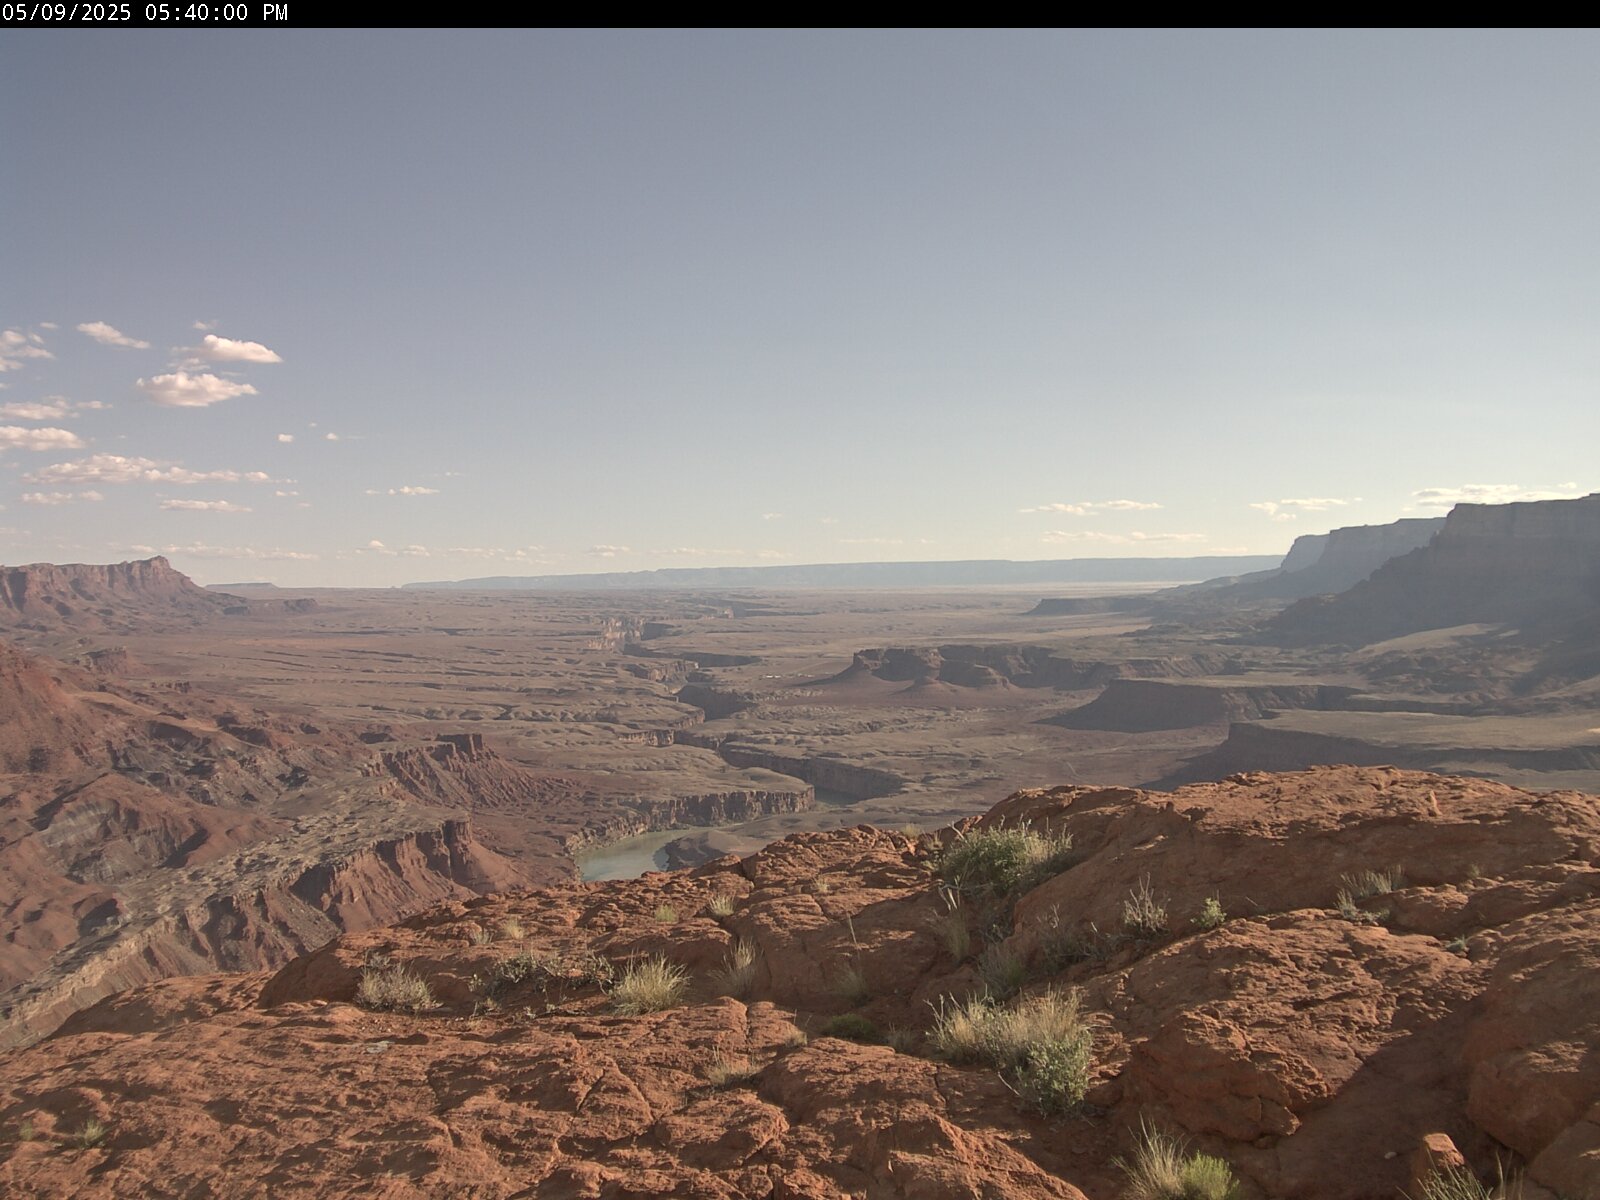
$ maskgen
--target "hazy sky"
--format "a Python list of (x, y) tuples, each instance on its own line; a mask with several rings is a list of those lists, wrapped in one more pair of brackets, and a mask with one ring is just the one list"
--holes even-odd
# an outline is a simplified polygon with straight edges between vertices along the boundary
[(712, 33), (7, 31), (0, 46), (0, 561), (113, 561), (160, 551), (204, 581), (369, 584), (488, 575), (773, 562), (1277, 552), (1300, 532), (1442, 512), (1458, 494), (1494, 499), (1600, 491), (1600, 37), (1593, 33)]

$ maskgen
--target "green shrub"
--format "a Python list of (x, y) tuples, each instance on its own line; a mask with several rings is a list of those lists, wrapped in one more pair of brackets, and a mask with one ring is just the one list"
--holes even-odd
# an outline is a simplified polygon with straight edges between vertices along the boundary
[(1001, 1072), (1029, 1104), (1045, 1113), (1064, 1113), (1079, 1104), (1087, 1090), (1091, 1063), (1092, 1032), (1082, 1015), (1078, 995), (1051, 990), (1004, 1008), (985, 995), (960, 1002), (948, 998), (938, 1007), (930, 1041), (936, 1052), (955, 1063), (983, 1061)]
[(850, 1013), (833, 1017), (824, 1023), (820, 1031), (821, 1036), (834, 1037), (863, 1043), (878, 1044), (885, 1039), (876, 1024), (858, 1014)]
[(614, 1010), (624, 1015), (639, 1015), (668, 1009), (681, 1003), (687, 992), (688, 980), (685, 968), (657, 955), (630, 962), (612, 988), (611, 997)]
[(960, 832), (941, 852), (937, 865), (940, 876), (946, 883), (968, 893), (999, 897), (1026, 890), (1071, 866), (1072, 836), (1040, 834), (1025, 823), (1015, 826)]
[(1148, 1126), (1142, 1126), (1137, 1147), (1131, 1162), (1119, 1158), (1115, 1161), (1128, 1177), (1128, 1184), (1123, 1193), (1125, 1200), (1235, 1200), (1239, 1193), (1238, 1185), (1228, 1164), (1220, 1158), (1202, 1154), (1186, 1154), (1181, 1139), (1159, 1132)]
[(1213, 930), (1219, 927), (1227, 921), (1228, 917), (1217, 896), (1213, 895), (1205, 899), (1197, 915), (1192, 919), (1191, 923), (1203, 931)]
[(362, 972), (357, 991), (357, 1002), (364, 1007), (380, 1011), (406, 1011), (414, 1014), (432, 1007), (435, 1002), (427, 983), (400, 964), (381, 967), (369, 967)]

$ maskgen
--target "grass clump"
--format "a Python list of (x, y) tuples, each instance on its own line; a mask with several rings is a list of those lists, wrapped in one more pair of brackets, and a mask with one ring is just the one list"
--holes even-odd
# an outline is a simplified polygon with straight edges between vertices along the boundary
[(402, 965), (395, 964), (379, 967), (369, 967), (362, 972), (357, 990), (357, 1001), (361, 1006), (378, 1011), (403, 1011), (415, 1014), (434, 1006), (435, 1001), (425, 980), (413, 974)]
[(932, 928), (947, 951), (956, 962), (964, 961), (971, 952), (971, 938), (966, 913), (962, 905), (960, 892), (950, 886), (940, 888), (940, 895), (946, 910), (933, 919)]
[(1165, 902), (1157, 899), (1152, 889), (1149, 877), (1144, 875), (1123, 902), (1123, 927), (1135, 936), (1154, 937), (1166, 932), (1168, 928), (1168, 914)]
[(1377, 871), (1369, 869), (1345, 874), (1341, 876), (1342, 890), (1355, 900), (1359, 900), (1392, 892), (1403, 885), (1403, 871), (1397, 866), (1385, 871)]
[(947, 1000), (938, 1007), (930, 1041), (936, 1052), (953, 1062), (984, 1062), (996, 1068), (1026, 1102), (1046, 1114), (1066, 1112), (1080, 1104), (1088, 1088), (1092, 1035), (1076, 993), (1051, 990), (1004, 1008), (988, 996), (971, 997), (965, 1002)]
[(506, 940), (523, 940), (526, 935), (525, 928), (519, 918), (513, 916), (503, 919), (499, 927), (499, 935)]
[(531, 984), (546, 994), (553, 989), (562, 991), (589, 986), (605, 987), (613, 980), (615, 973), (611, 963), (601, 956), (593, 953), (537, 955), (524, 951), (497, 961), (486, 975), (475, 975), (468, 981), (472, 991), (481, 998), (485, 1010), (494, 1011), (500, 996), (508, 990), (522, 984)]
[(1118, 1158), (1116, 1162), (1129, 1179), (1123, 1194), (1125, 1200), (1237, 1200), (1239, 1187), (1228, 1164), (1218, 1157), (1202, 1154), (1187, 1154), (1182, 1140), (1142, 1125), (1138, 1145), (1131, 1161)]
[(732, 916), (735, 910), (735, 898), (729, 893), (720, 893), (712, 897), (707, 906), (709, 914), (717, 918), (724, 918)]
[(730, 1056), (719, 1052), (708, 1064), (706, 1072), (707, 1081), (714, 1087), (718, 1088), (739, 1086), (747, 1083), (757, 1075), (759, 1068), (746, 1056)]
[(630, 962), (612, 987), (611, 997), (614, 1010), (623, 1015), (638, 1015), (665, 1010), (681, 1003), (687, 992), (688, 980), (685, 968), (657, 955)]
[(1335, 904), (1341, 918), (1353, 923), (1378, 925), (1383, 924), (1389, 915), (1387, 910), (1368, 911), (1360, 907), (1356, 898), (1348, 890), (1342, 889), (1336, 895)]
[(977, 967), (979, 975), (989, 993), (1000, 1000), (1008, 999), (1021, 990), (1028, 980), (1028, 970), (1023, 960), (1016, 952), (996, 943), (986, 948), (978, 958)]
[(494, 933), (482, 926), (475, 926), (470, 931), (469, 938), (472, 945), (477, 946), (483, 946), (491, 943), (494, 939)]
[(712, 972), (710, 980), (713, 989), (719, 994), (739, 998), (746, 998), (753, 988), (759, 957), (758, 948), (749, 940), (740, 938), (725, 959), (723, 967)]
[(999, 897), (1027, 890), (1071, 865), (1072, 836), (1042, 834), (1023, 822), (1017, 826), (960, 832), (938, 857), (937, 870), (946, 884), (967, 893)]
[(679, 914), (673, 906), (666, 904), (661, 904), (654, 911), (653, 917), (657, 923), (666, 924), (672, 924), (677, 922)]
[(1191, 923), (1200, 930), (1207, 931), (1217, 929), (1226, 922), (1228, 917), (1217, 896), (1213, 895), (1206, 898), (1196, 916), (1191, 919)]
[(1506, 1178), (1502, 1163), (1498, 1183), (1493, 1186), (1486, 1185), (1469, 1169), (1461, 1166), (1434, 1170), (1421, 1182), (1419, 1193), (1410, 1200), (1517, 1200), (1522, 1194), (1521, 1177)]
[(85, 1121), (81, 1127), (70, 1136), (70, 1143), (79, 1150), (87, 1150), (101, 1145), (106, 1139), (108, 1132), (107, 1127), (100, 1121), (92, 1118)]
[(853, 1006), (858, 1006), (866, 1002), (871, 996), (871, 989), (860, 963), (852, 961), (845, 964), (840, 970), (833, 982), (833, 991), (842, 1001)]
[(833, 1017), (822, 1025), (820, 1035), (871, 1044), (881, 1044), (884, 1039), (882, 1033), (874, 1022), (857, 1014), (851, 1013)]

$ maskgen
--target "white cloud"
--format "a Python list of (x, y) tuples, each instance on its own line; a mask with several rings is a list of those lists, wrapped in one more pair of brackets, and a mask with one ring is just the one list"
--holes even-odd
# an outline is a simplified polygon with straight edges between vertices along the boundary
[(36, 402), (13, 402), (0, 407), (0, 417), (18, 420), (54, 420), (74, 418), (80, 411), (103, 410), (111, 406), (98, 401), (72, 402), (60, 395), (53, 395)]
[(68, 492), (37, 492), (23, 493), (20, 498), (23, 503), (38, 506), (55, 506), (79, 501), (96, 502), (103, 500), (103, 494), (91, 490), (76, 493)]
[(599, 544), (591, 547), (588, 553), (592, 555), (604, 558), (611, 558), (632, 553), (631, 549), (626, 546)]
[(384, 543), (376, 538), (368, 542), (368, 548), (376, 550), (383, 550), (386, 548)]
[(198, 500), (168, 499), (161, 502), (160, 508), (164, 510), (181, 511), (205, 511), (231, 513), (250, 512), (253, 510), (246, 506), (237, 505), (225, 500), (212, 501)]
[(282, 498), (296, 497), (300, 494), (295, 490), (276, 489), (273, 494), (277, 497)]
[(761, 515), (763, 520), (771, 520), (780, 519), (785, 515), (780, 512), (767, 512), (762, 514)]
[(53, 359), (53, 354), (43, 347), (42, 340), (38, 335), (14, 330), (0, 331), (0, 372), (21, 369), (24, 359)]
[(190, 375), (181, 369), (173, 373), (156, 376), (148, 380), (140, 378), (135, 384), (157, 404), (170, 407), (203, 407), (241, 395), (253, 395), (258, 393), (253, 386), (224, 379), (209, 373)]
[(278, 483), (264, 472), (241, 472), (233, 470), (193, 471), (177, 465), (144, 458), (104, 454), (97, 454), (85, 459), (54, 464), (39, 469), (26, 477), (29, 483), (56, 485), (151, 483), (190, 484), (206, 482)]
[(1101, 544), (1113, 544), (1194, 543), (1207, 541), (1207, 535), (1200, 533), (1147, 533), (1136, 531), (1124, 534), (1084, 531), (1048, 531), (1040, 540), (1047, 543), (1085, 542)]
[(435, 495), (440, 493), (439, 489), (413, 485), (405, 485), (399, 488), (377, 489), (365, 489), (365, 495), (416, 496)]
[(905, 545), (904, 539), (883, 537), (859, 537), (857, 538), (844, 538), (838, 539), (838, 544), (849, 545)]
[(1412, 493), (1415, 501), (1419, 507), (1447, 509), (1459, 503), (1494, 504), (1576, 498), (1587, 493), (1575, 483), (1563, 483), (1544, 489), (1526, 489), (1514, 484), (1471, 484), (1448, 488), (1423, 488)]
[(283, 360), (279, 355), (260, 343), (247, 341), (239, 341), (208, 333), (198, 351), (207, 359), (217, 362), (279, 363)]
[(1301, 512), (1321, 512), (1361, 502), (1361, 497), (1345, 498), (1309, 497), (1305, 498), (1288, 498), (1275, 501), (1252, 502), (1248, 504), (1249, 508), (1262, 512), (1272, 519), (1280, 522), (1295, 520)]
[(276, 435), (276, 440), (280, 443), (286, 444), (291, 443), (295, 440), (295, 435), (286, 433), (280, 433)]
[(337, 441), (341, 440), (340, 435), (334, 432), (329, 432), (324, 435), (324, 440), (329, 441)]
[(1083, 516), (1101, 512), (1138, 511), (1149, 511), (1162, 509), (1162, 505), (1158, 503), (1123, 499), (1114, 499), (1100, 502), (1089, 501), (1070, 503), (1058, 502), (1017, 510), (1022, 513), (1036, 513), (1055, 512), (1078, 516)]
[(734, 549), (722, 549), (691, 547), (678, 547), (649, 552), (656, 555), (665, 556), (695, 557), (718, 556), (726, 557), (743, 555), (745, 551)]
[(59, 325), (54, 322), (45, 321), (38, 324), (40, 328), (53, 331), (59, 329)]
[(187, 545), (173, 545), (160, 548), (145, 546), (131, 546), (135, 552), (207, 559), (242, 559), (272, 561), (290, 560), (297, 561), (313, 561), (319, 559), (317, 554), (274, 548), (246, 547), (218, 547), (197, 542)]
[(108, 323), (98, 321), (78, 324), (76, 329), (104, 345), (138, 349), (147, 349), (151, 346), (149, 342), (136, 339), (122, 333)]
[(29, 428), (17, 426), (0, 426), (0, 451), (11, 449), (25, 449), (35, 451), (47, 451), (82, 448), (84, 442), (70, 430), (53, 427)]

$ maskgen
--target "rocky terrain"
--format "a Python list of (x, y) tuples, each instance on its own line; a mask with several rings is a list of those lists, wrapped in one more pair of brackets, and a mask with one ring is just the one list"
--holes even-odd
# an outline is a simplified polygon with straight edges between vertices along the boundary
[[(1246, 1199), (1391, 1200), (1433, 1162), (1453, 1160), (1492, 1180), (1496, 1161), (1524, 1173), (1527, 1200), (1600, 1197), (1600, 1012), (1592, 1002), (1600, 951), (1600, 800), (1577, 792), (1533, 793), (1481, 780), (1344, 766), (1290, 774), (1252, 773), (1167, 794), (1088, 786), (1022, 791), (959, 830), (916, 838), (866, 827), (793, 836), (745, 859), (725, 858), (690, 871), (447, 902), (397, 925), (346, 934), (270, 973), (173, 979), (102, 1000), (45, 1042), (0, 1056), (0, 1191), (17, 1196), (255, 1196), (1118, 1197), (1142, 1124), (1168, 1131), (1228, 1163)], [(1062, 1028), (1022, 1025), (1020, 1066), (970, 1061), (940, 1019), (975, 992), (1020, 1015), (1075, 995), (1080, 1010)], [(683, 993), (639, 988), (640, 967), (656, 955), (685, 973)], [(1048, 1058), (1068, 1029), (1086, 1057)], [(1021, 836), (1047, 852), (1014, 858)]]

